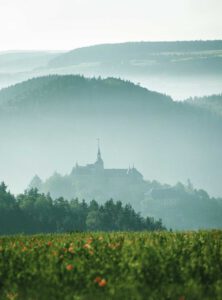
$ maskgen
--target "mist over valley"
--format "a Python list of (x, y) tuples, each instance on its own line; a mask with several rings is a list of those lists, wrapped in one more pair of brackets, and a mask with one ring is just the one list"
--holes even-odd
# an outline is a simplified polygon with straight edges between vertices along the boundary
[(69, 51), (44, 51), (40, 52), (34, 51), (24, 52), (0, 53), (0, 88), (2, 88), (30, 78), (52, 74), (59, 74), (63, 75), (72, 74), (80, 74), (89, 77), (100, 76), (104, 78), (111, 76), (128, 80), (138, 83), (151, 90), (170, 95), (175, 100), (183, 100), (190, 97), (199, 96), (203, 96), (221, 93), (222, 69), (222, 41), (200, 41), (168, 42), (136, 42), (98, 45), (80, 48)]
[[(221, 196), (221, 165), (220, 152), (222, 140), (222, 120), (221, 115), (212, 110), (213, 102), (211, 107), (200, 105), (201, 101), (196, 99), (179, 102), (174, 102), (170, 96), (151, 91), (133, 83), (114, 78), (87, 78), (77, 75), (51, 75), (32, 79), (15, 85), (0, 91), (0, 130), (2, 138), (1, 157), (1, 176), (8, 184), (12, 192), (20, 193), (27, 188), (32, 177), (36, 174), (43, 180), (51, 177), (55, 171), (66, 178), (76, 164), (85, 165), (94, 161), (97, 149), (95, 140), (99, 137), (101, 141), (101, 149), (105, 168), (116, 169), (128, 169), (129, 165), (134, 166), (143, 176), (144, 180), (150, 182), (136, 194), (116, 194), (114, 190), (102, 196), (95, 186), (91, 193), (86, 185), (84, 194), (63, 184), (62, 177), (54, 184), (46, 186), (42, 191), (56, 197), (63, 196), (70, 199), (74, 197), (84, 198), (88, 201), (96, 197), (102, 202), (113, 198), (117, 200), (121, 200), (125, 203), (130, 202), (136, 210), (145, 213), (153, 214), (156, 218), (161, 217), (169, 227), (182, 228), (196, 228), (205, 226), (201, 222), (192, 224), (186, 220), (184, 224), (178, 227), (175, 220), (170, 222), (165, 219), (163, 212), (167, 209), (158, 204), (160, 208), (158, 212), (156, 206), (152, 209), (145, 200), (154, 187), (151, 183), (154, 180), (174, 186), (180, 181), (186, 185), (187, 179), (191, 180), (193, 186), (198, 189), (203, 189), (209, 192), (211, 196)], [(176, 193), (176, 200), (180, 209), (180, 193)], [(157, 189), (165, 191), (166, 187), (160, 185)], [(192, 192), (194, 199), (199, 197), (196, 192)], [(156, 196), (149, 198), (151, 203)], [(219, 94), (217, 104), (221, 101)], [(189, 193), (185, 192), (185, 200)]]
[[(220, 150), (222, 145), (221, 91), (222, 67), (222, 41), (192, 41), (190, 42), (139, 42), (99, 45), (81, 48), (70, 51), (35, 51), (5, 52), (0, 54), (0, 131), (2, 142), (0, 153), (0, 178), (5, 181), (13, 193), (18, 194), (31, 187), (37, 187), (40, 192), (49, 193), (55, 199), (59, 197), (84, 199), (89, 203), (93, 198), (102, 203), (112, 198), (125, 204), (129, 203), (144, 216), (149, 215), (156, 219), (161, 218), (168, 228), (181, 229), (190, 229), (220, 227), (222, 162)], [(101, 142), (102, 157), (104, 162), (104, 172), (112, 172), (120, 170), (112, 179), (101, 174), (76, 178), (72, 175), (76, 165), (86, 166), (95, 162), (98, 137)], [(134, 167), (144, 179), (136, 183), (126, 176)], [(202, 217), (197, 219), (197, 211)]]

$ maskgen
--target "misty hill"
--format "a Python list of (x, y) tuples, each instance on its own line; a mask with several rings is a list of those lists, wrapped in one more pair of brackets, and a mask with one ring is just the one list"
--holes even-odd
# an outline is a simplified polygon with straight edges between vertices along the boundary
[(189, 102), (191, 105), (199, 107), (204, 109), (215, 114), (222, 116), (222, 94), (217, 94), (219, 95), (214, 95), (202, 97), (197, 97), (188, 99), (187, 102)]
[(0, 71), (1, 73), (12, 72), (20, 72), (31, 71), (31, 70), (45, 66), (51, 59), (55, 58), (59, 54), (57, 52), (37, 51), (23, 51), (25, 52), (19, 51), (20, 52), (13, 51), (15, 52), (0, 52)]
[(98, 45), (76, 49), (72, 51), (62, 54), (49, 62), (48, 67), (45, 72), (60, 74), (82, 74), (85, 76), (101, 76), (105, 77), (110, 76), (119, 77), (130, 80), (150, 89), (171, 95), (175, 99), (180, 100), (195, 96), (200, 96), (221, 93), (222, 71), (222, 41), (186, 41), (182, 42), (132, 42), (117, 44), (112, 44)]
[(88, 77), (100, 76), (104, 77), (119, 77), (136, 83), (140, 82), (144, 87), (171, 95), (178, 100), (184, 99), (194, 96), (200, 96), (221, 93), (222, 67), (222, 41), (185, 41), (183, 42), (131, 42), (119, 44), (108, 44), (85, 47), (62, 53), (45, 52), (5, 53), (0, 53), (0, 88), (5, 87), (35, 77), (57, 74), (63, 75), (76, 74), (82, 74)]
[(98, 71), (107, 75), (119, 75), (135, 73), (144, 74), (159, 74), (163, 75), (166, 74), (177, 75), (196, 74), (203, 75), (203, 72), (210, 74), (222, 73), (222, 41), (183, 41), (179, 42), (133, 42), (118, 44), (106, 44), (80, 48), (60, 55), (53, 59), (49, 63), (49, 67), (54, 68), (61, 68), (75, 66), (80, 69), (87, 71), (93, 70)]
[(18, 83), (34, 76), (39, 75), (40, 70), (48, 64), (50, 60), (61, 54), (61, 52), (39, 51), (13, 51), (11, 52), (0, 52), (0, 89), (7, 86)]
[(101, 79), (89, 79), (79, 76), (48, 76), (27, 81), (0, 91), (0, 131), (1, 137), (0, 160), (0, 177), (8, 182), (14, 191), (23, 191), (33, 174), (38, 174), (44, 179), (48, 177), (56, 170), (60, 173), (66, 173), (70, 171), (70, 166), (74, 166), (77, 160), (83, 165), (94, 160), (95, 140), (100, 137), (102, 144), (106, 167), (119, 168), (126, 168), (134, 163), (136, 168), (140, 170), (146, 179), (154, 179), (174, 185), (178, 181), (185, 182), (189, 177), (196, 187), (206, 189), (213, 195), (221, 195), (222, 164), (221, 160), (222, 134), (222, 123), (221, 118), (188, 103), (173, 102), (171, 98), (159, 93), (153, 92), (129, 82), (113, 78)]
[[(25, 110), (34, 109), (36, 113), (41, 112), (46, 109), (56, 111), (62, 109), (67, 113), (68, 108), (72, 107), (72, 113), (91, 112), (97, 113), (97, 112), (109, 109), (122, 113), (124, 111), (129, 112), (126, 109), (128, 105), (137, 107), (151, 105), (152, 107), (163, 106), (166, 104), (170, 106), (173, 103), (171, 98), (159, 93), (153, 92), (129, 82), (113, 78), (101, 79), (88, 79), (81, 76), (73, 76), (69, 75), (65, 76), (52, 75), (33, 79), (27, 81), (4, 89), (0, 91), (0, 107), (4, 112), (5, 110), (12, 111), (21, 112)], [(78, 111), (78, 107), (85, 111)]]
[(154, 181), (149, 183), (149, 189), (145, 195), (144, 200), (140, 202), (140, 210), (146, 215), (149, 211), (149, 215), (155, 218), (157, 217), (162, 219), (165, 225), (169, 228), (180, 230), (207, 228), (222, 228), (222, 197), (218, 198), (210, 197), (206, 191), (201, 189), (199, 190), (194, 188), (190, 181), (188, 179), (188, 184), (184, 184), (178, 183), (174, 186), (164, 185)]

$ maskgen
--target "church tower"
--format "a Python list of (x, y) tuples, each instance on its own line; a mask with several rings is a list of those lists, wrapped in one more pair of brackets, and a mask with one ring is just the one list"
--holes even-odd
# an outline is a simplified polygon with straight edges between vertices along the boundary
[(97, 159), (95, 163), (95, 164), (98, 170), (99, 169), (104, 169), (104, 164), (101, 154), (100, 146), (100, 142), (98, 138), (98, 146)]

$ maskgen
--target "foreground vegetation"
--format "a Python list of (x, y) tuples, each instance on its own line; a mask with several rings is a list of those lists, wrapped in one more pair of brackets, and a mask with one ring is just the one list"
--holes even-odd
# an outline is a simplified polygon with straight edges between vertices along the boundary
[(170, 232), (140, 233), (81, 233), (56, 235), (10, 236), (0, 237), (0, 299), (20, 300), (33, 299), (91, 299), (175, 299), (179, 300), (216, 299), (222, 299), (222, 231), (175, 233)]

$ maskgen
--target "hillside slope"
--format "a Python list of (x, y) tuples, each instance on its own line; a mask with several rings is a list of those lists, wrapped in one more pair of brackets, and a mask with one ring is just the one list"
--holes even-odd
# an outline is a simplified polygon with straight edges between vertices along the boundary
[(83, 165), (94, 160), (96, 148), (96, 138), (100, 138), (102, 142), (102, 149), (105, 165), (111, 168), (126, 168), (134, 163), (138, 170), (143, 174), (145, 179), (153, 179), (174, 184), (178, 181), (185, 182), (189, 177), (196, 187), (205, 189), (214, 195), (222, 195), (221, 185), (222, 167), (220, 148), (222, 148), (222, 123), (221, 118), (211, 114), (198, 107), (194, 107), (187, 103), (177, 103), (167, 96), (144, 89), (129, 82), (111, 78), (103, 79), (89, 79), (79, 76), (49, 76), (31, 80), (0, 91), (0, 130), (1, 138), (0, 161), (0, 177), (9, 183), (14, 191), (23, 191), (32, 176), (36, 173), (45, 178), (51, 175), (56, 168), (61, 173), (67, 173), (77, 160)]
[(31, 71), (37, 68), (43, 67), (44, 66), (61, 53), (60, 52), (40, 51), (15, 51), (11, 52), (0, 52), (0, 73), (4, 73), (23, 72)]
[(222, 41), (185, 41), (183, 42), (132, 42), (117, 44), (108, 44), (85, 47), (62, 53), (44, 52), (30, 52), (0, 53), (0, 89), (34, 77), (46, 76), (50, 74), (58, 74), (62, 75), (77, 74), (81, 74), (88, 77), (100, 76), (104, 77), (118, 77), (138, 83), (147, 88), (171, 95), (174, 99), (181, 100), (191, 97), (215, 94), (221, 93), (222, 69)]
[(198, 74), (202, 75), (203, 70), (209, 75), (211, 73), (222, 73), (222, 41), (184, 41), (179, 42), (133, 42), (118, 44), (110, 44), (98, 45), (76, 49), (58, 56), (49, 62), (49, 66), (59, 68), (74, 66), (81, 67), (90, 69), (91, 68), (100, 69), (100, 71), (109, 72), (125, 73), (158, 74), (184, 75), (189, 74)]
[(0, 52), (0, 89), (23, 81), (33, 77), (34, 76), (39, 76), (42, 72), (41, 70), (47, 66), (50, 60), (61, 54), (61, 52), (51, 51), (13, 51), (9, 52)]
[(66, 110), (68, 105), (86, 105), (87, 110), (91, 104), (93, 106), (98, 105), (98, 109), (103, 109), (104, 105), (109, 105), (114, 109), (113, 102), (118, 106), (122, 103), (128, 105), (130, 101), (132, 105), (147, 104), (156, 106), (172, 103), (172, 99), (165, 95), (142, 88), (128, 81), (124, 81), (113, 78), (102, 79), (98, 78), (87, 79), (82, 76), (76, 76), (68, 75), (64, 76), (53, 75), (49, 76), (41, 77), (26, 81), (4, 89), (0, 91), (0, 105), (3, 109), (7, 109), (7, 108), (21, 111), (21, 108), (26, 109), (38, 106), (39, 111), (47, 106), (51, 110), (62, 107)]

